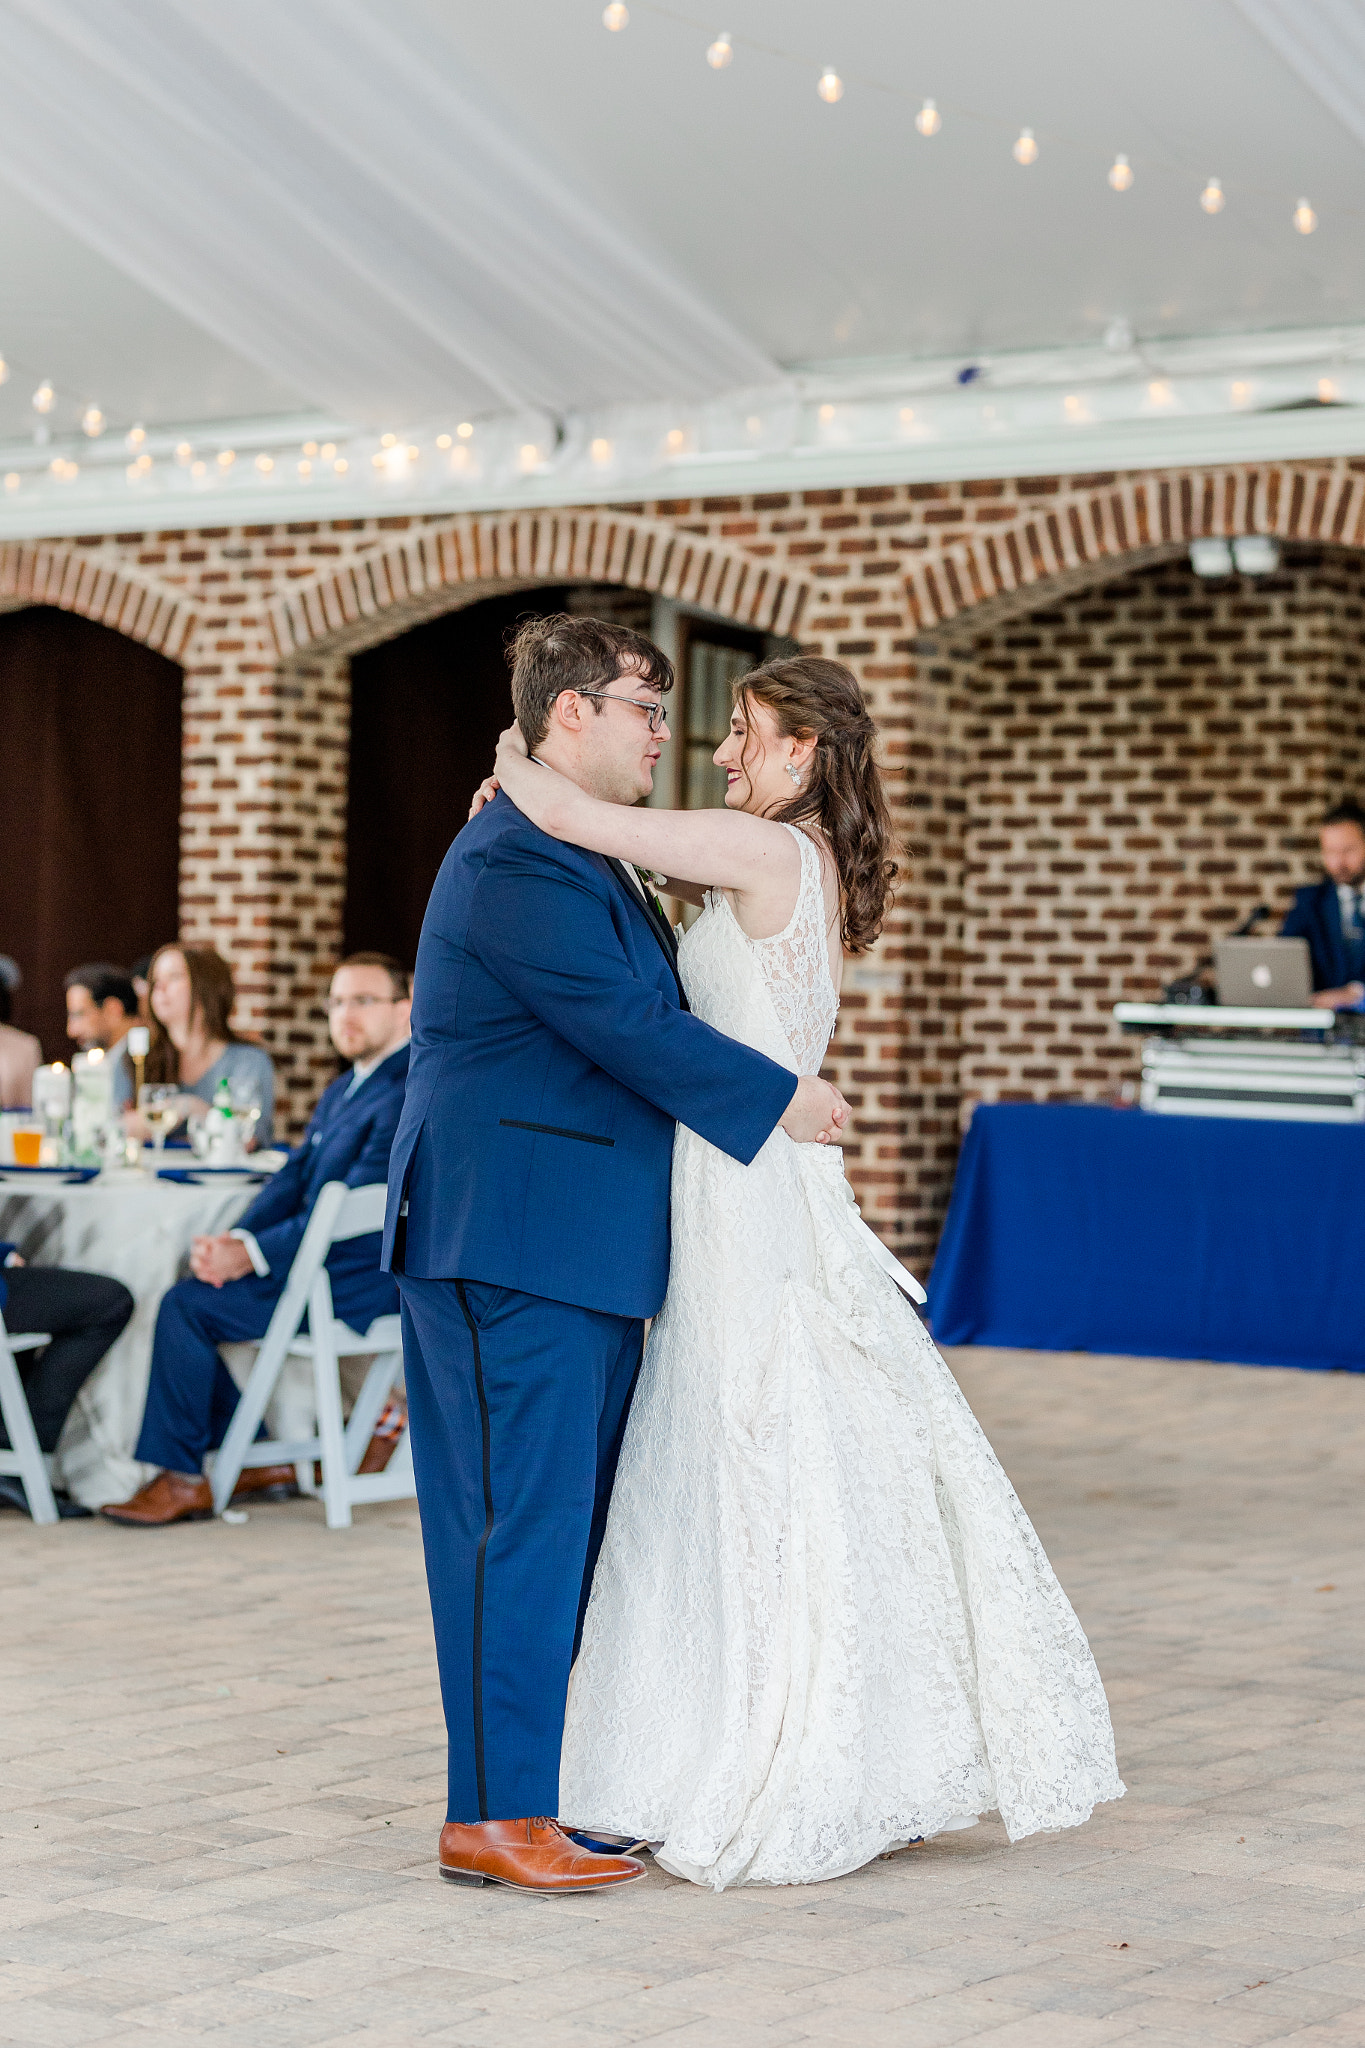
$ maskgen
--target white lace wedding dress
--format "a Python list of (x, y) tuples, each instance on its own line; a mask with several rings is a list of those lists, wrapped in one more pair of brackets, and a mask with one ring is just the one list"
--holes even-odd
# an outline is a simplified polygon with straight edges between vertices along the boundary
[[(672, 1166), (672, 1279), (649, 1338), (569, 1698), (559, 1808), (567, 1823), (651, 1839), (665, 1869), (704, 1885), (813, 1882), (853, 1870), (889, 1847), (999, 1812), (1011, 1839), (1084, 1822), (1095, 1804), (1122, 1795), (1105, 1695), (1084, 1634), (1006, 1477), (944, 1362), (885, 1266), (891, 1261), (858, 1216), (837, 1148), (794, 1144), (778, 1129), (747, 1169), (680, 1126)], [(714, 893), (681, 947), (681, 971), (693, 1011), (714, 1026), (805, 1075), (818, 1072), (835, 1022), (818, 853), (799, 831), (803, 881), (787, 930), (757, 943), (745, 937), (723, 895)]]

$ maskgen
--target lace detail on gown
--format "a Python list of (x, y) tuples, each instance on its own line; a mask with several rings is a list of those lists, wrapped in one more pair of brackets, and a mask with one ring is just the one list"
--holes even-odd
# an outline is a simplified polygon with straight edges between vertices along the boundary
[[(1083, 1822), (1097, 1802), (1121, 1796), (1107, 1703), (1086, 1639), (1012, 1488), (925, 1328), (870, 1250), (836, 1148), (794, 1145), (778, 1128), (746, 1169), (680, 1125), (672, 1175), (673, 1252), (668, 1298), (651, 1331), (569, 1696), (559, 1810), (568, 1821), (652, 1839), (664, 1868), (706, 1885), (812, 1882), (856, 1868), (891, 1845), (1000, 1812), (1011, 1838)], [(680, 948), (680, 969), (695, 1014), (803, 1074), (819, 1070), (838, 1009), (829, 971), (819, 854), (800, 832), (802, 878), (792, 921), (772, 939), (749, 941), (724, 897), (714, 894)]]

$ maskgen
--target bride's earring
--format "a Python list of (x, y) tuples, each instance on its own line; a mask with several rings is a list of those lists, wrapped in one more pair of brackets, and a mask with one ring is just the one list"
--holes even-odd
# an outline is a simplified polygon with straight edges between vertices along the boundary
[(794, 784), (799, 786), (801, 779), (801, 772), (789, 761), (786, 765), (786, 771)]

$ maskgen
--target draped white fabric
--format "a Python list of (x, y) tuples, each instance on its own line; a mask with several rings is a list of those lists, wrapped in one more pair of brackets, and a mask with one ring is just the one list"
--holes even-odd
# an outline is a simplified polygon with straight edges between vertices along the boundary
[(1314, 0), (1311, 6), (1300, 0), (1235, 0), (1242, 14), (1258, 29), (1278, 55), (1288, 63), (1359, 142), (1365, 143), (1365, 4), (1360, 0)]
[(148, 288), (312, 400), (357, 423), (391, 424), (447, 410), (567, 409), (605, 400), (695, 396), (773, 378), (774, 365), (666, 267), (625, 237), (433, 63), (401, 13), (352, 0), (238, 0), (206, 8), (200, 0), (8, 0), (0, 9), (0, 174)]

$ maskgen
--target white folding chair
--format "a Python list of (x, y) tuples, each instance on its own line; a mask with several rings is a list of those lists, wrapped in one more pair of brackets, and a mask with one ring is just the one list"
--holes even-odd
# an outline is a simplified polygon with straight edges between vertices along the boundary
[(0, 1448), (0, 1474), (22, 1478), (32, 1520), (36, 1523), (56, 1523), (59, 1518), (50, 1483), (49, 1461), (40, 1448), (15, 1354), (40, 1348), (52, 1341), (46, 1333), (9, 1333), (0, 1313), (0, 1410), (11, 1449)]
[[(332, 1244), (383, 1229), (386, 1189), (382, 1183), (351, 1189), (343, 1182), (329, 1182), (321, 1190), (225, 1439), (211, 1465), (215, 1513), (228, 1505), (243, 1468), (294, 1463), (303, 1490), (313, 1492), (312, 1466), (320, 1462), (327, 1526), (350, 1527), (353, 1505), (415, 1497), (416, 1492), (410, 1443), (406, 1426), (384, 1471), (361, 1475), (357, 1470), (391, 1390), (402, 1371), (401, 1321), (397, 1314), (381, 1316), (361, 1335), (335, 1316), (325, 1259)], [(256, 1441), (256, 1433), (288, 1360), (301, 1357), (312, 1360), (316, 1435)], [(376, 1353), (346, 1425), (342, 1425), (339, 1358)], [(300, 1333), (306, 1312), (309, 1329)]]

